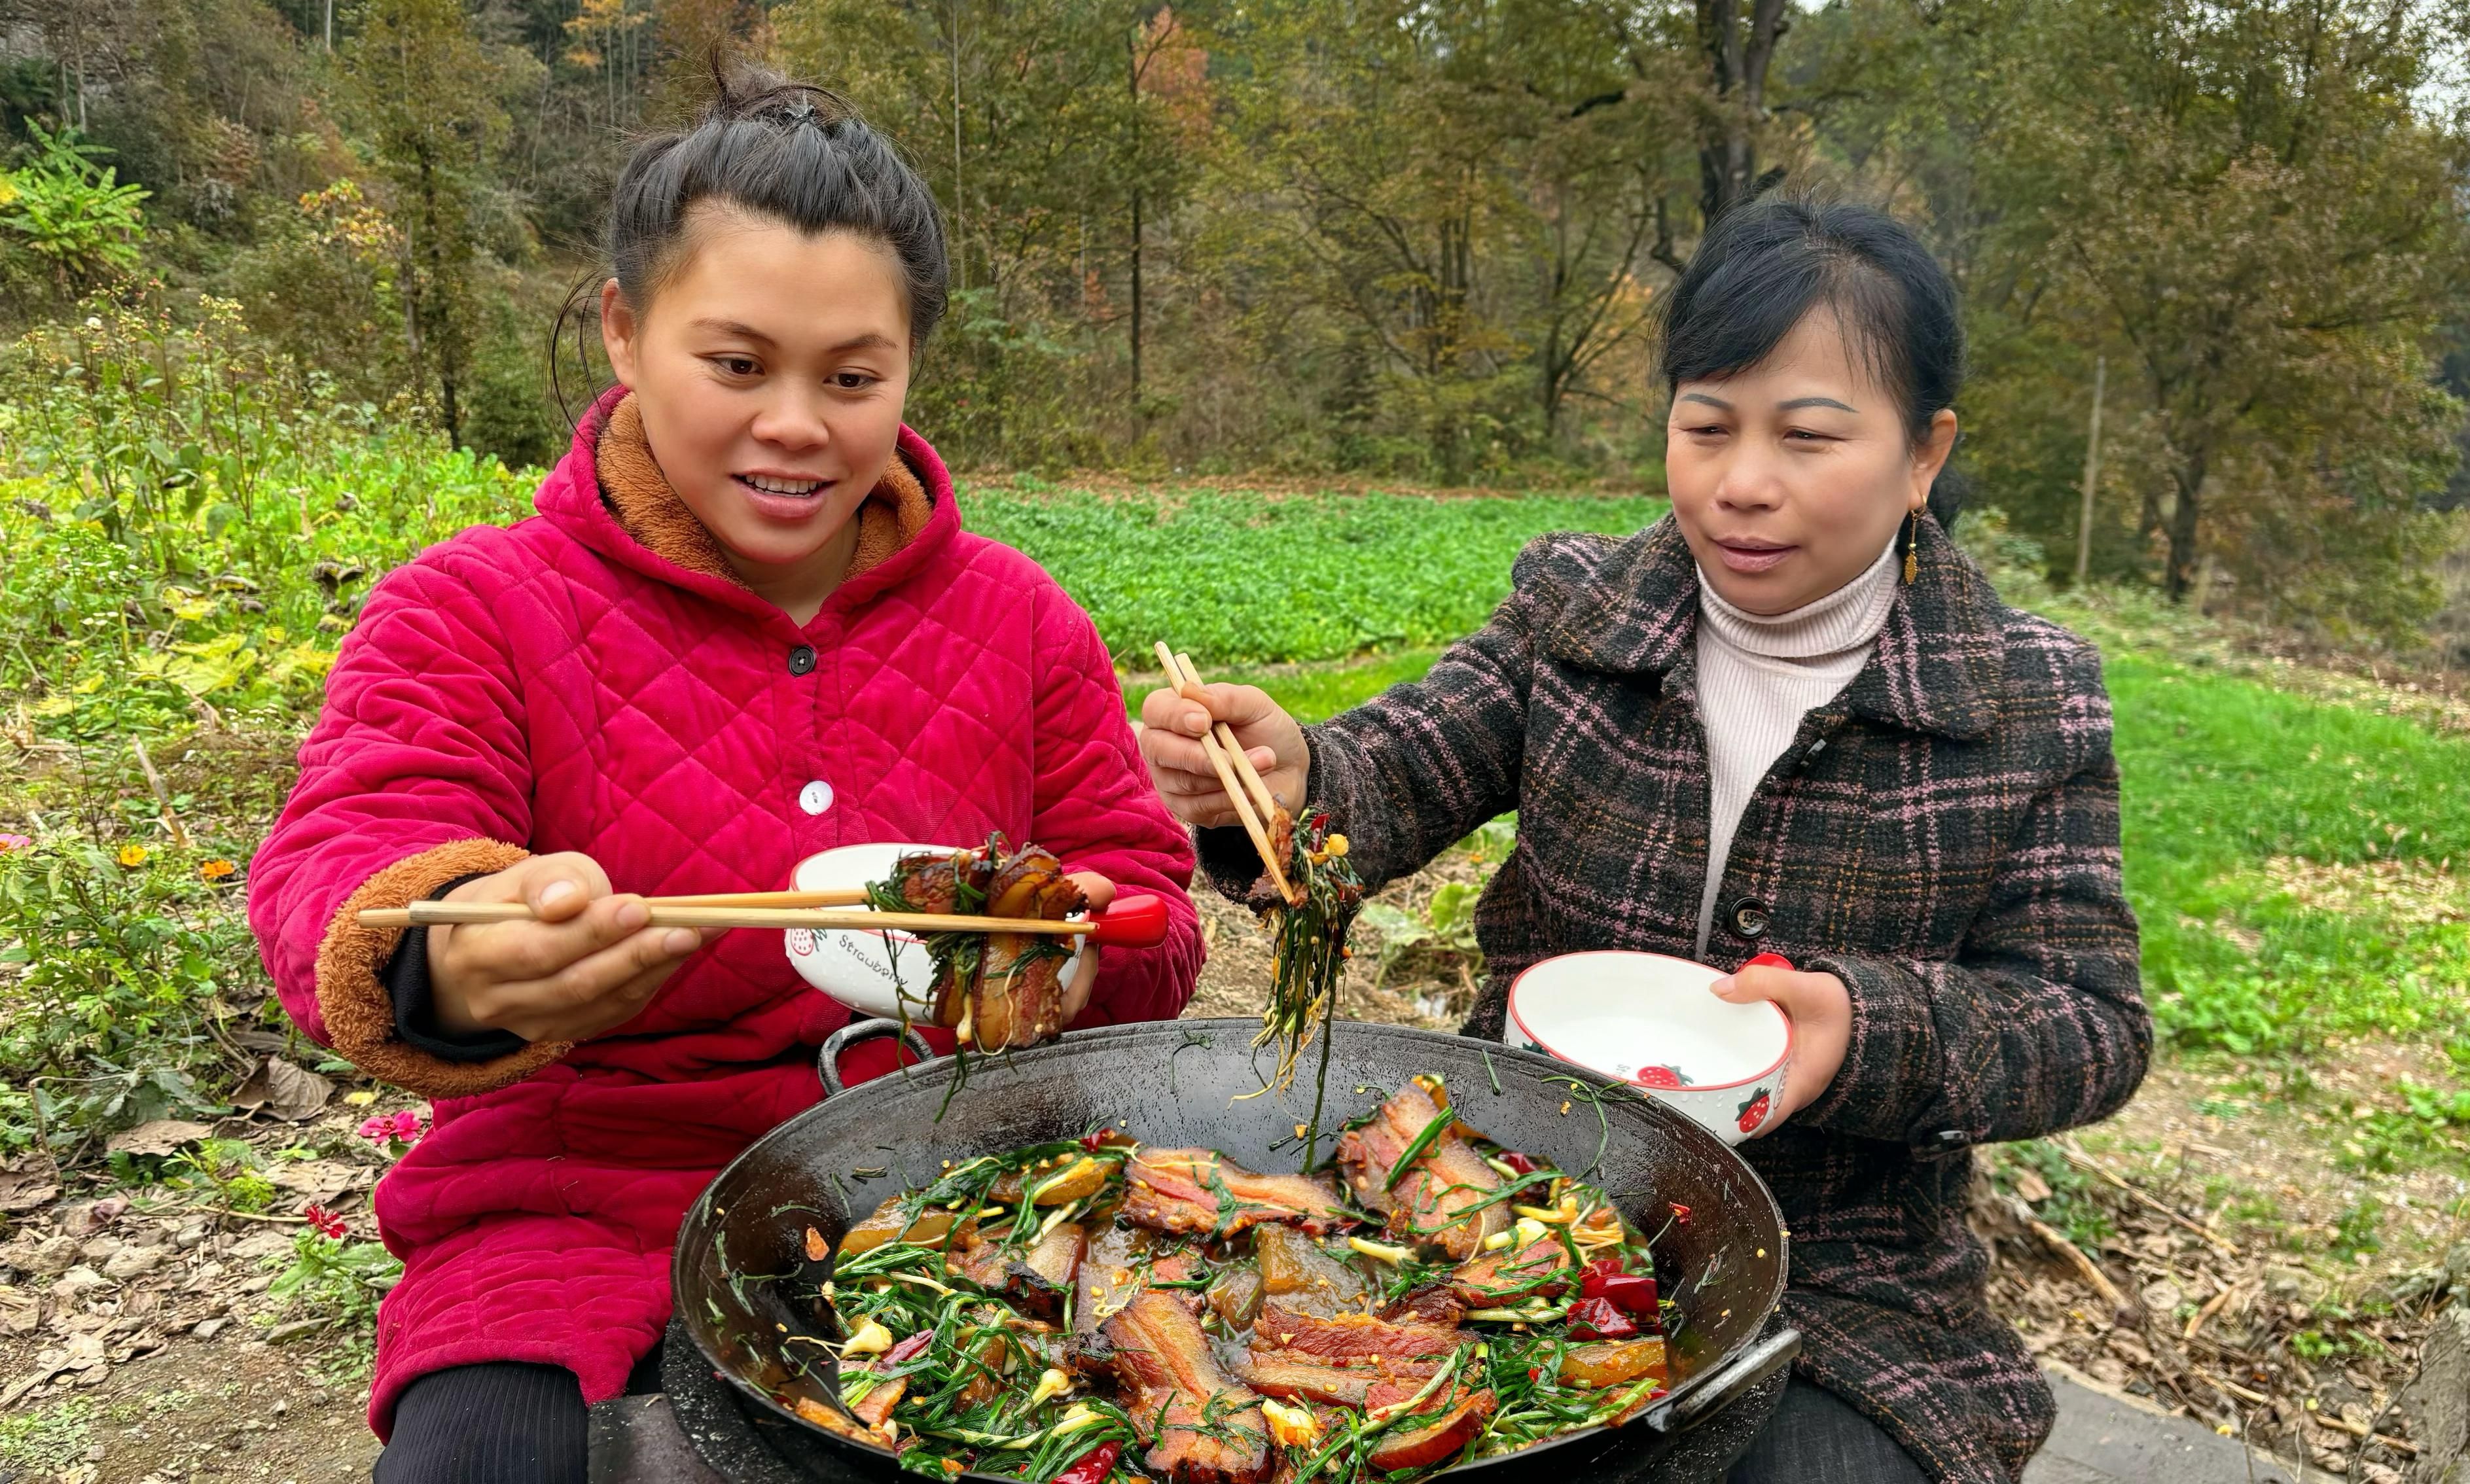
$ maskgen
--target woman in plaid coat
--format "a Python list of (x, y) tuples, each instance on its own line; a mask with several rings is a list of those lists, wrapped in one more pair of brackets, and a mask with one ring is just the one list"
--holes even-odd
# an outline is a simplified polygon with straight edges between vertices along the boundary
[(1520, 556), (1509, 599), (1429, 673), (1325, 724), (1301, 729), (1256, 688), (1210, 686), (1207, 708), (1164, 691), (1147, 698), (1143, 748), (1162, 795), (1193, 825), (1220, 886), (1241, 893), (1256, 866), (1197, 740), (1211, 713), (1230, 723), (1282, 800), (1329, 808), (1368, 883), (1410, 873), (1498, 813), (1519, 811), (1518, 846), (1483, 893), (1476, 923), (1491, 972), (1466, 1032), (1497, 1037), (1508, 983), (1544, 957), (1608, 947), (1678, 955), (1735, 969), (1759, 952), (1781, 952), (1796, 968), (1739, 968), (1716, 992), (1775, 1002), (1795, 1021), (1796, 1057), (1779, 1109), (1742, 1151), (1775, 1192), (1795, 1241), (1785, 1316), (1806, 1335), (1794, 1383), (1732, 1480), (2011, 1480), (2048, 1434), (2051, 1394), (2014, 1331), (1984, 1307), (1986, 1255), (1962, 1223), (1975, 1144), (2038, 1136), (2107, 1116), (2133, 1092), (2150, 1055), (2135, 924), (2120, 887), (2117, 777), (2098, 654), (2062, 628), (2008, 607), (1944, 532), (1961, 349), (1952, 285), (1908, 231), (1867, 208), (1772, 202), (1735, 211), (1713, 229), (1666, 308), (1670, 516), (1632, 539), (1548, 536)]

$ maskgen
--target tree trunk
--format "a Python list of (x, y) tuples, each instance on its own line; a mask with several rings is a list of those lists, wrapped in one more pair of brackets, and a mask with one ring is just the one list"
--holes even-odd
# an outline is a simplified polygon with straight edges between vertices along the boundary
[(1547, 446), (1557, 448), (1566, 385), (1566, 376), (1561, 347), (1562, 324), (1557, 313), (1549, 326), (1541, 355), (1543, 370), (1541, 378)]
[[(1130, 193), (1130, 371), (1134, 408), (1137, 418), (1142, 378), (1143, 296), (1143, 201), (1141, 190), (1136, 184)], [(1127, 34), (1128, 77), (1132, 113), (1133, 156), (1137, 162), (1141, 152), (1140, 113), (1140, 61), (1137, 35)]]
[(446, 320), (455, 313), (454, 297), (449, 292), (443, 243), (444, 235), (431, 163), (425, 153), (417, 159), (430, 270), (430, 292), (425, 296), (433, 315), (427, 338), (436, 347), (441, 397), (441, 415), (452, 445), (460, 449), (459, 384), (461, 366), (456, 328)]
[(1759, 185), (1756, 147), (1758, 129), (1765, 121), (1764, 89), (1778, 40), (1789, 26), (1784, 0), (1752, 0), (1745, 33), (1736, 0), (1697, 0), (1697, 39), (1706, 57), (1716, 104), (1713, 121), (1700, 140), (1702, 218), (1709, 223), (1732, 205), (1755, 196)]
[(1142, 383), (1142, 357), (1143, 330), (1142, 193), (1136, 187), (1131, 194), (1130, 294), (1130, 337), (1131, 386), (1133, 390), (1136, 414)]
[(950, 250), (956, 287), (963, 291), (967, 290), (966, 239), (967, 226), (963, 171), (963, 98), (961, 58), (961, 0), (952, 0), (950, 11), (950, 69), (952, 92), (953, 222)]
[(2164, 593), (2173, 602), (2183, 602), (2193, 587), (2200, 551), (2201, 495), (2206, 475), (2209, 451), (2198, 451), (2174, 474), (2177, 499), (2168, 522), (2168, 551)]

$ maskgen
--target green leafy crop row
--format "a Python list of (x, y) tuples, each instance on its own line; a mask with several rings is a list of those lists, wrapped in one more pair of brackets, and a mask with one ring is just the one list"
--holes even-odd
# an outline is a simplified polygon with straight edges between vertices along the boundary
[(2147, 989), (2162, 1032), (2180, 1045), (2265, 1055), (2306, 1054), (2331, 1034), (2442, 1038), (2468, 1031), (2458, 986), (2470, 980), (2470, 927), (2457, 920), (2400, 920), (2377, 911), (2379, 890), (2366, 886), (2361, 911), (2330, 912), (2294, 898), (2266, 868), (2277, 858), (2333, 870), (2470, 860), (2470, 742), (2354, 706), (2327, 703), (2145, 652), (2112, 650), (2106, 670), (2115, 704), (2127, 887), (2143, 924)]
[(1165, 638), (1208, 665), (1331, 660), (1367, 652), (1444, 644), (1480, 627), (1509, 590), (1512, 562), (1528, 540), (1553, 530), (1632, 533), (1663, 515), (1662, 499), (1591, 497), (1439, 498), (1386, 494), (1285, 498), (1237, 491), (1200, 491), (1103, 498), (964, 488), (960, 501), (965, 523), (1033, 555), (1091, 614), (1118, 661), (1148, 669), (1151, 643)]

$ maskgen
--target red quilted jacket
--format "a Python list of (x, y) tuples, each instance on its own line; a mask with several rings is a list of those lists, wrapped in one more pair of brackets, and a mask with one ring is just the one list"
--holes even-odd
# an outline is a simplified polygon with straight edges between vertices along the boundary
[(685, 1206), (747, 1143), (821, 1097), (813, 1049), (850, 1014), (794, 975), (778, 934), (723, 933), (687, 962), (633, 1023), (579, 1046), (535, 1045), (493, 1063), (451, 1064), (403, 1044), (378, 977), (397, 936), (357, 926), (359, 909), (411, 901), (466, 871), (500, 870), (530, 851), (586, 851), (622, 891), (677, 894), (786, 888), (796, 860), (831, 846), (888, 840), (976, 844), (997, 829), (1171, 904), (1174, 930), (1157, 949), (1106, 949), (1084, 1026), (1175, 1016), (1190, 994), (1202, 954), (1189, 898), (1190, 845), (1145, 781), (1107, 653), (1088, 618), (1028, 557), (963, 530), (946, 472), (927, 443), (904, 428), (895, 468), (874, 494), (859, 569), (804, 628), (730, 578), (703, 532), (654, 473), (616, 488), (612, 398), (597, 407), (536, 497), (537, 518), (462, 532), (380, 582), (338, 662), (291, 799), (251, 869), (250, 916), (282, 1001), (307, 1032), (377, 1075), (435, 1097), (434, 1129), (379, 1184), (375, 1210), (406, 1276), (383, 1305), (370, 1420), (383, 1436), (404, 1386), (437, 1368), (500, 1359), (557, 1363), (577, 1373), (587, 1402), (613, 1397), (667, 1322), (668, 1253)]

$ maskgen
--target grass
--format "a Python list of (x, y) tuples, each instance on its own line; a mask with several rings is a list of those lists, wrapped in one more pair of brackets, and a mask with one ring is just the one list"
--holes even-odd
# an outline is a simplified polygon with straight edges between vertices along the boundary
[[(1330, 665), (1300, 665), (1267, 668), (1236, 666), (1219, 670), (1203, 669), (1203, 678), (1210, 682), (1258, 685), (1289, 711), (1304, 723), (1318, 722), (1358, 705), (1395, 684), (1423, 678), (1443, 652), (1438, 649), (1419, 649), (1363, 658)], [(1162, 683), (1153, 671), (1126, 686), (1127, 710), (1135, 717), (1148, 691)]]
[(2470, 741), (2439, 735), (2407, 720), (2298, 695), (2144, 652), (2111, 652), (2106, 664), (2116, 710), (2128, 886), (2143, 922), (2148, 987), (2163, 1031), (2185, 1048), (2215, 1046), (2244, 1055), (2312, 1052), (2329, 1035), (2460, 1035), (2465, 1026), (2458, 986), (2470, 981), (2470, 927), (2458, 921), (2396, 922), (2373, 910), (2340, 914), (2304, 905), (2269, 867), (2291, 857), (2318, 868), (2470, 858)]
[(94, 1402), (81, 1398), (73, 1398), (42, 1407), (18, 1411), (0, 1420), (0, 1461), (20, 1470), (54, 1472), (63, 1470), (83, 1457), (89, 1447), (96, 1409)]
[(1443, 498), (1382, 494), (1337, 497), (1270, 497), (1231, 490), (1066, 498), (983, 488), (964, 490), (962, 508), (968, 526), (1031, 553), (1089, 611), (1118, 660), (1144, 666), (1153, 641), (1167, 638), (1215, 671), (1233, 665), (1325, 661), (1442, 645), (1480, 626), (1508, 590), (1512, 561), (1526, 541), (1550, 530), (1632, 533), (1662, 516), (1662, 499), (1603, 497)]

